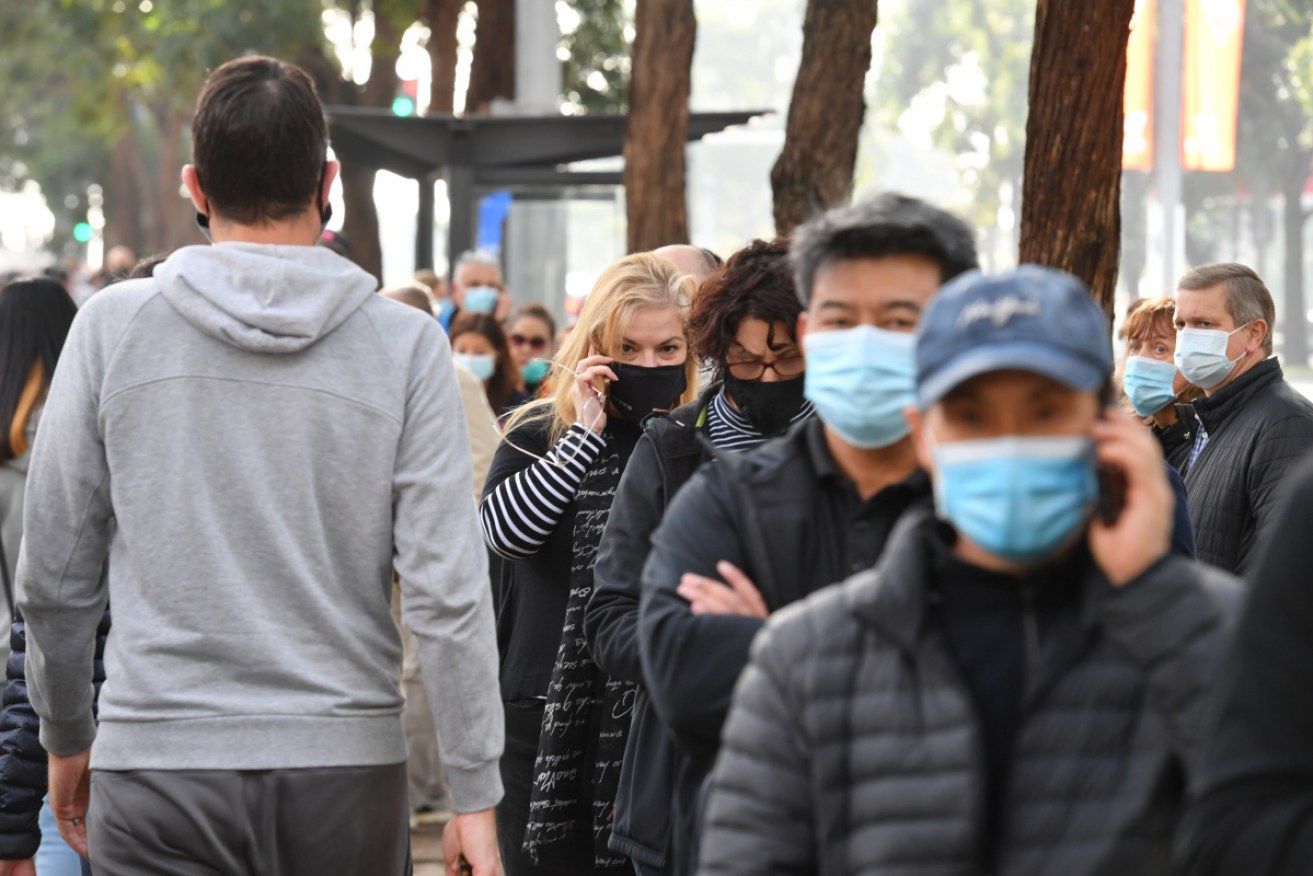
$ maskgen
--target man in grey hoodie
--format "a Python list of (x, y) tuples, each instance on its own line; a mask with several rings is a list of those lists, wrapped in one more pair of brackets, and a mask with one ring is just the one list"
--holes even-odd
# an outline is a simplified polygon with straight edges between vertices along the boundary
[[(485, 556), (470, 496), (470, 452), (447, 340), (433, 318), (373, 294), (374, 278), (325, 248), (316, 247), (337, 165), (326, 158), (327, 128), (319, 100), (305, 72), (272, 58), (243, 58), (216, 69), (202, 88), (193, 125), (193, 160), (182, 176), (214, 245), (180, 248), (147, 279), (124, 282), (94, 297), (74, 322), (51, 392), (31, 464), (19, 582), (28, 629), (28, 678), (50, 763), (52, 804), (63, 835), (103, 873), (401, 874), (409, 868), (407, 787), (398, 677), (402, 646), (388, 609), (394, 567), (403, 586), (403, 617), (416, 637), (457, 813), (444, 841), (450, 866), (462, 851), (480, 875), (498, 872), (492, 810), (502, 795), (498, 766), (503, 740), (496, 649)], [(115, 606), (97, 727), (93, 719), (91, 672), (95, 630), (108, 598)], [(109, 554), (108, 585), (99, 575)]]

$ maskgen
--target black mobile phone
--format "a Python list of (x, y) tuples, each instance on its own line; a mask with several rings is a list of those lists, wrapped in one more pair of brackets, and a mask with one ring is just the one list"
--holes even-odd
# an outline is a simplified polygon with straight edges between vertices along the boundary
[(1126, 479), (1124, 473), (1113, 465), (1101, 464), (1097, 467), (1098, 495), (1097, 512), (1101, 521), (1108, 526), (1114, 525), (1122, 512), (1125, 502)]

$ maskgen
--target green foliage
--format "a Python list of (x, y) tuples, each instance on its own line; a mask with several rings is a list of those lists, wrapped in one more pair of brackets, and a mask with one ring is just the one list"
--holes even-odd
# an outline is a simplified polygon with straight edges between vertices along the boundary
[(909, 128), (928, 118), (931, 143), (956, 157), (955, 164), (961, 184), (972, 194), (968, 215), (980, 229), (997, 226), (1004, 184), (1017, 185), (1023, 169), (1030, 58), (1034, 24), (1035, 0), (944, 0), (938, 3), (906, 2), (881, 7), (880, 29), (888, 35), (874, 90), (873, 108), (876, 123), (887, 129)]
[(559, 54), (563, 56), (562, 101), (567, 112), (579, 114), (593, 112), (624, 113), (627, 109), (627, 96), (630, 71), (630, 46), (632, 39), (632, 0), (569, 0), (567, 5), (577, 18), (578, 24), (573, 30), (562, 34)]
[[(0, 5), (0, 27), (6, 35), (0, 46), (0, 74), (7, 87), (0, 92), (0, 185), (13, 189), (29, 179), (39, 182), (64, 234), (86, 208), (81, 200), (71, 207), (91, 183), (108, 179), (111, 146), (121, 138), (159, 129), (166, 117), (187, 111), (206, 72), (224, 61), (247, 53), (266, 53), (294, 59), (322, 46), (322, 0), (271, 0), (238, 8), (225, 0), (28, 0)], [(154, 144), (142, 142), (143, 151), (149, 155)]]

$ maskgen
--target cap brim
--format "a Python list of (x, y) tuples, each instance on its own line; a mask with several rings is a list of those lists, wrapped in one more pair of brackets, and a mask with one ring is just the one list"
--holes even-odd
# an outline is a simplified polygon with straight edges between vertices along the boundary
[(924, 409), (935, 403), (961, 384), (983, 374), (1006, 370), (1024, 371), (1041, 375), (1078, 391), (1096, 392), (1103, 388), (1110, 376), (1103, 366), (1033, 342), (1019, 342), (1002, 345), (985, 345), (961, 354), (920, 384), (917, 389), (918, 404)]

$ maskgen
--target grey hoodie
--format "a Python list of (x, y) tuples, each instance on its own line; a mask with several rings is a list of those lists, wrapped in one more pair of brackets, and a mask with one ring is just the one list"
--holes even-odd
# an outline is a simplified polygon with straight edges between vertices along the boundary
[[(28, 678), (46, 749), (69, 755), (92, 744), (93, 769), (262, 769), (391, 764), (406, 759), (398, 681), (402, 646), (388, 610), (394, 566), (402, 582), (403, 618), (415, 633), (457, 811), (492, 807), (502, 796), (498, 765), (503, 738), (496, 649), (486, 559), (470, 494), (470, 452), (448, 344), (437, 322), (412, 308), (375, 296), (373, 278), (324, 248), (228, 243), (180, 249), (155, 269), (155, 278), (121, 283), (93, 297), (77, 317), (61, 357), (34, 448), (27, 489), (25, 542), (18, 575), (28, 630)], [(115, 606), (97, 729), (92, 718), (91, 668), (96, 625), (110, 596)], [(98, 574), (107, 551), (111, 558), (107, 593)]]

